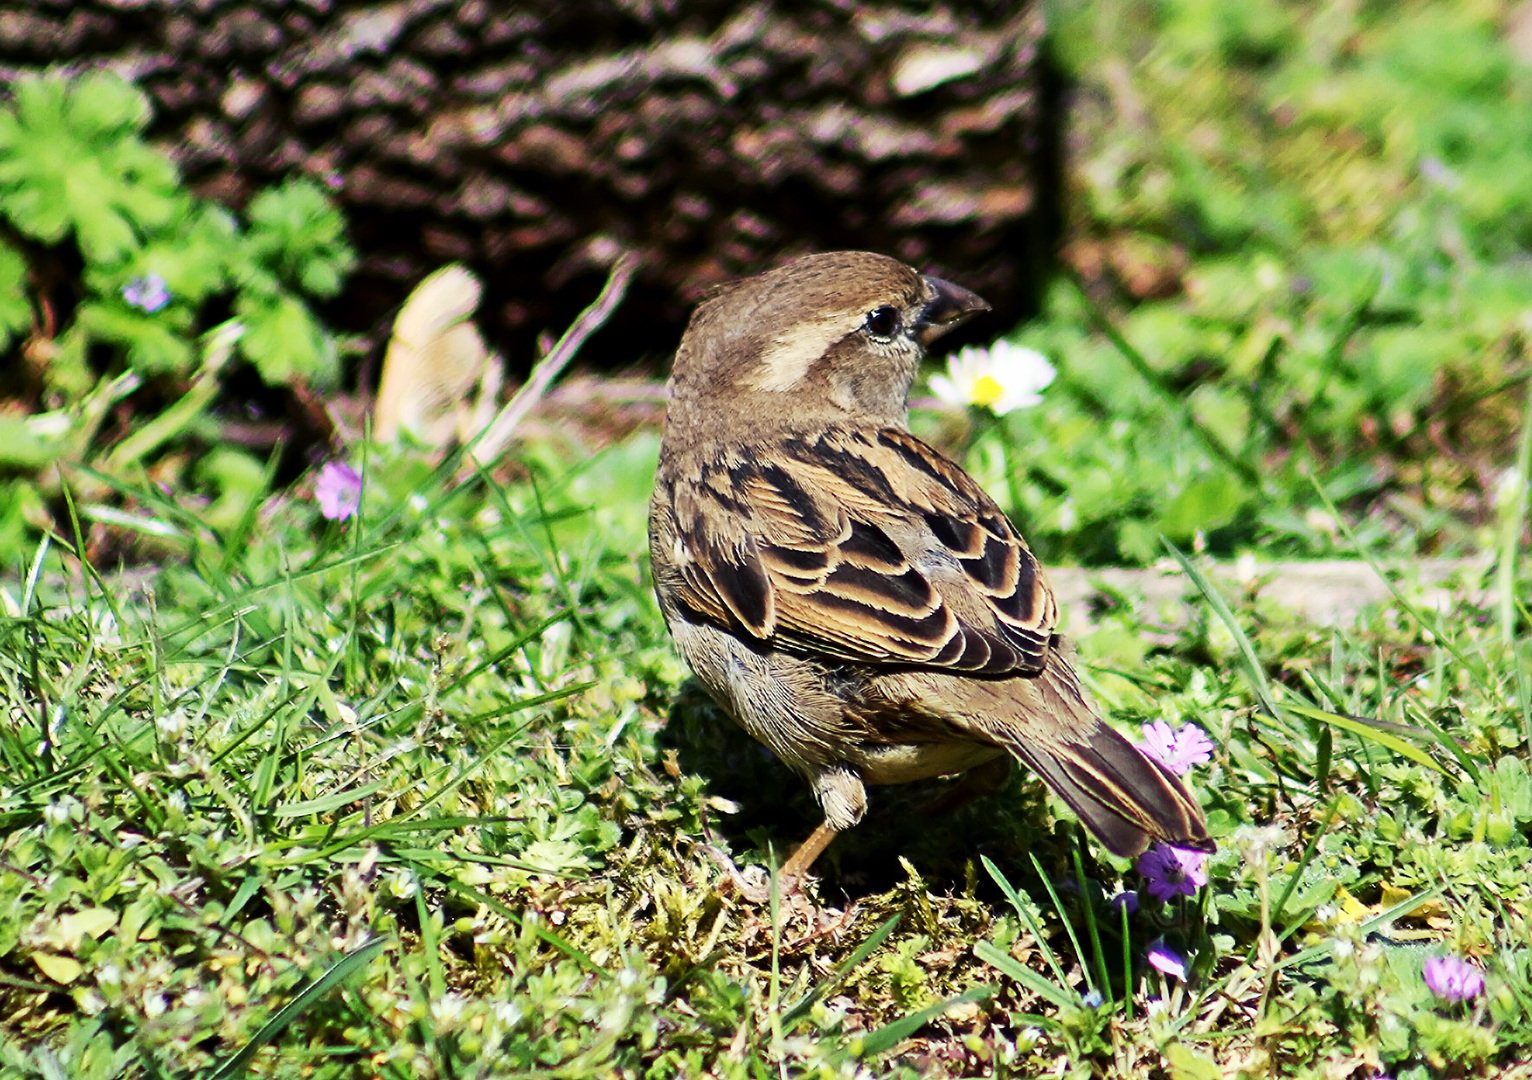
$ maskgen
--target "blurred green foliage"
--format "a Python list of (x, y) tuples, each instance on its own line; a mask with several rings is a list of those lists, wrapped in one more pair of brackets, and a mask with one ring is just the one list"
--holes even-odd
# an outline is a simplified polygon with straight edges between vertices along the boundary
[[(244, 360), (270, 385), (330, 387), (339, 377), (338, 340), (314, 315), (309, 302), (337, 294), (354, 257), (344, 238), (344, 222), (323, 191), (304, 179), (259, 193), (242, 217), (187, 190), (168, 156), (143, 138), (151, 110), (143, 93), (117, 76), (97, 72), (71, 80), (60, 76), (22, 78), (0, 108), (0, 350), (22, 360), (2, 394), (31, 413), (0, 420), (0, 486), (7, 512), (0, 518), (0, 557), (13, 562), (22, 519), (42, 519), (41, 504), (58, 489), (53, 464), (70, 463), (106, 468), (119, 479), (153, 468), (167, 453), (218, 440), (206, 425), (224, 375)], [(253, 475), (248, 469), (200, 469), (214, 498), (228, 497), (219, 478)], [(131, 415), (134, 435), (104, 431), (111, 415)], [(221, 324), (215, 348), (198, 339)], [(158, 425), (157, 438), (141, 438), (142, 430)], [(241, 451), (224, 446), (223, 458)]]
[(1513, 54), (1502, 5), (1444, 3), (1291, 5), (1262, 0), (1184, 0), (1170, 3), (1051, 4), (1053, 49), (1075, 79), (1067, 261), (1076, 280), (1056, 283), (1041, 319), (1017, 337), (1055, 360), (1062, 375), (1041, 409), (1007, 417), (1003, 447), (980, 441), (977, 465), (997, 491), (1010, 481), (1020, 522), (1053, 558), (1138, 562), (1158, 557), (1160, 535), (1227, 554), (1253, 543), (1299, 555), (1323, 554), (1345, 543), (1309, 479), (1364, 525), (1367, 539), (1414, 551), (1457, 550), (1476, 541), (1471, 527), (1494, 517), (1488, 499), (1521, 422), (1532, 321), (1532, 66)]

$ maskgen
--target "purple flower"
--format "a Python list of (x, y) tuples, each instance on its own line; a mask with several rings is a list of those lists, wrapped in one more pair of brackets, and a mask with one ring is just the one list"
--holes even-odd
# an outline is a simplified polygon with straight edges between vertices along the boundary
[(121, 290), (122, 297), (130, 305), (152, 315), (167, 305), (171, 298), (165, 279), (157, 273), (152, 272), (146, 275), (132, 278)]
[(1213, 748), (1212, 742), (1198, 725), (1189, 723), (1173, 729), (1164, 721), (1156, 721), (1143, 727), (1144, 740), (1138, 745), (1177, 776), (1185, 775), (1194, 766), (1210, 760)]
[(1171, 948), (1162, 940), (1151, 945), (1145, 954), (1149, 964), (1157, 970), (1179, 981), (1185, 981), (1187, 974), (1187, 959)]
[(330, 520), (343, 521), (353, 516), (360, 504), (362, 485), (362, 479), (359, 473), (348, 465), (340, 462), (327, 462), (321, 470), (315, 488), (315, 495), (323, 517)]
[(1208, 883), (1204, 867), (1207, 856), (1203, 853), (1160, 843), (1139, 856), (1135, 864), (1136, 868), (1145, 879), (1149, 891), (1155, 898), (1167, 902), (1179, 895), (1194, 896), (1198, 888)]
[(1484, 992), (1485, 984), (1482, 972), (1474, 965), (1463, 959), (1452, 956), (1432, 956), (1425, 961), (1423, 974), (1426, 985), (1433, 994), (1449, 1002), (1462, 1002), (1476, 997)]
[(1130, 915), (1136, 913), (1139, 907), (1139, 899), (1137, 893), (1132, 891), (1124, 891), (1111, 898), (1107, 905), (1115, 912), (1125, 911)]

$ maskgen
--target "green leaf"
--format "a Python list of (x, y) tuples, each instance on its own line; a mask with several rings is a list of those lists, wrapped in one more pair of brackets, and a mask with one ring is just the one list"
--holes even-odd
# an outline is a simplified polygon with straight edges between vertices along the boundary
[(73, 232), (88, 263), (123, 260), (142, 238), (172, 220), (178, 176), (167, 155), (143, 142), (138, 132), (148, 120), (147, 98), (118, 76), (100, 73), (71, 80), (58, 75), (22, 78), (14, 85), (14, 106), (0, 109), (0, 193), (4, 193), (4, 215), (22, 234), (52, 245)]
[(1224, 1071), (1211, 1059), (1182, 1042), (1173, 1042), (1163, 1050), (1172, 1080), (1221, 1080), (1225, 1075)]
[(34, 471), (54, 462), (67, 445), (67, 425), (61, 430), (52, 429), (38, 422), (40, 418), (0, 412), (0, 468)]
[(32, 958), (37, 967), (51, 980), (59, 984), (68, 985), (80, 977), (84, 969), (80, 962), (72, 957), (44, 952), (33, 952)]
[(0, 353), (7, 351), (15, 339), (29, 330), (32, 320), (32, 310), (27, 289), (27, 264), (22, 255), (9, 245), (0, 244)]
[(239, 348), (254, 364), (264, 380), (273, 386), (307, 383), (322, 387), (332, 385), (338, 376), (338, 360), (333, 342), (300, 299), (285, 294), (269, 299), (253, 300), (243, 295), (237, 305), (238, 316), (247, 326)]
[(1246, 493), (1237, 479), (1226, 471), (1218, 470), (1195, 478), (1168, 501), (1161, 513), (1159, 526), (1166, 535), (1175, 540), (1187, 540), (1199, 532), (1210, 532), (1232, 522), (1246, 506)]
[(248, 244), (252, 260), (302, 290), (316, 296), (330, 296), (339, 291), (343, 276), (356, 260), (344, 237), (344, 220), (324, 191), (314, 182), (300, 179), (260, 193), (250, 202)]
[(125, 347), (130, 365), (145, 374), (187, 374), (195, 363), (196, 351), (187, 334), (191, 318), (189, 313), (173, 304), (153, 314), (138, 311), (116, 298), (108, 300), (90, 301), (82, 304), (78, 312), (79, 325), (94, 339)]
[(141, 132), (147, 125), (152, 114), (146, 95), (129, 81), (114, 73), (97, 71), (86, 73), (70, 81), (67, 93), (62, 99), (67, 119), (71, 127), (84, 133), (118, 136)]
[(170, 226), (152, 233), (122, 261), (85, 265), (85, 278), (88, 288), (100, 297), (120, 297), (124, 288), (135, 279), (157, 274), (161, 278), (174, 302), (194, 311), (207, 298), (226, 292), (233, 286), (232, 264), (239, 252), (238, 226), (232, 214), (221, 207), (197, 203), (188, 197), (175, 200)]
[(73, 224), (81, 250), (90, 262), (113, 262), (125, 257), (137, 243), (138, 237), (132, 224), (124, 214), (119, 199), (111, 197), (112, 184), (96, 159), (80, 162), (78, 169), (67, 178), (62, 190), (66, 201), (72, 212)]

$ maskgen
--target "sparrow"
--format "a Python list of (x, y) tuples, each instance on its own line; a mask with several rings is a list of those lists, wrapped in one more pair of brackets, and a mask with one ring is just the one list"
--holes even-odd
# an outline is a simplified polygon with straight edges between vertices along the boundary
[(825, 819), (780, 870), (785, 877), (801, 874), (835, 835), (856, 825), (867, 811), (866, 785), (894, 784), (1023, 762), (1065, 802), (1107, 851), (1134, 856), (1154, 841), (1211, 851), (1204, 814), (1173, 773), (1105, 723), (1074, 671), (1072, 650), (1055, 631), (1058, 608), (1038, 562), (1004, 512), (960, 467), (908, 431), (908, 392), (929, 343), (988, 304), (971, 291), (873, 252), (812, 254), (716, 290), (696, 308), (677, 350), (648, 528), (658, 604), (678, 650), (720, 708), (809, 782)]

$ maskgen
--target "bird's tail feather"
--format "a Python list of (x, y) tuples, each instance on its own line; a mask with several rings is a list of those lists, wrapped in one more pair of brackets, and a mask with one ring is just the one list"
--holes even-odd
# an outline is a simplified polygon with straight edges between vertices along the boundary
[(1158, 840), (1180, 847), (1208, 851), (1214, 850), (1202, 811), (1176, 776), (1100, 719), (1068, 665), (1055, 659), (1037, 681), (1048, 706), (1064, 721), (1062, 734), (1053, 740), (1001, 738), (1007, 749), (1042, 778), (1072, 809), (1093, 835), (1113, 854), (1130, 858)]

